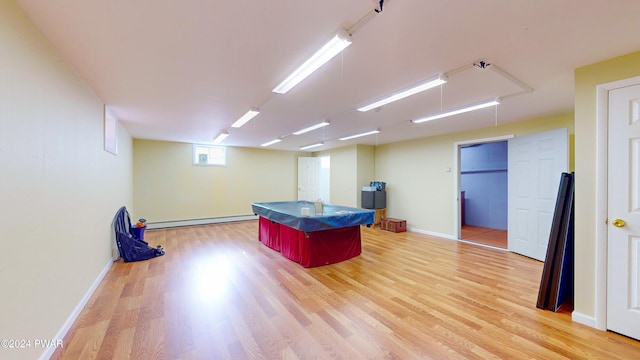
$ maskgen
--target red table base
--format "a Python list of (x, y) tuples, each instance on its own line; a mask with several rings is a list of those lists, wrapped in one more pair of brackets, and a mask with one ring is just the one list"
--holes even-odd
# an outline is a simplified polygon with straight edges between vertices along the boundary
[(279, 234), (280, 224), (271, 221), (263, 217), (259, 217), (259, 240), (265, 245), (275, 250), (280, 251), (280, 239)]
[(318, 231), (306, 233), (269, 220), (260, 216), (259, 223), (259, 240), (268, 247), (281, 252), (283, 256), (293, 261), (298, 262), (304, 267), (313, 267), (337, 263), (358, 256), (361, 252), (361, 240), (360, 225), (355, 226)]

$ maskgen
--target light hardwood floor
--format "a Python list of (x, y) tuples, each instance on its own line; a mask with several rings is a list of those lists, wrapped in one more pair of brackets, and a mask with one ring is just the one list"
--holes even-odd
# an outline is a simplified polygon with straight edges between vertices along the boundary
[(507, 232), (508, 231), (469, 225), (463, 225), (461, 228), (461, 238), (465, 240), (487, 245), (503, 248), (508, 248), (507, 236)]
[(611, 332), (603, 332), (572, 322), (569, 313), (544, 311), (535, 307), (542, 268), (540, 262), (508, 252), (409, 232), (395, 233), (363, 227), (363, 253), (356, 258), (333, 265), (305, 269), (257, 241), (257, 221), (148, 231), (145, 238), (153, 245), (161, 244), (168, 252), (162, 257), (138, 263), (115, 263), (64, 340), (65, 346), (54, 354), (53, 359), (436, 359), (632, 359), (640, 357), (640, 342)]

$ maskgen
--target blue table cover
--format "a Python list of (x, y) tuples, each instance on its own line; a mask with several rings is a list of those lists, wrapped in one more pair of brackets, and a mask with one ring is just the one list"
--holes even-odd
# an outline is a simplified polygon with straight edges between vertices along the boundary
[[(369, 224), (374, 222), (375, 210), (348, 207), (328, 204), (324, 204), (322, 214), (316, 214), (314, 210), (314, 203), (307, 201), (282, 201), (280, 202), (260, 202), (252, 203), (252, 207), (254, 214), (261, 216), (267, 219), (295, 229), (300, 231), (309, 232)], [(302, 208), (309, 208), (310, 215), (302, 215)]]

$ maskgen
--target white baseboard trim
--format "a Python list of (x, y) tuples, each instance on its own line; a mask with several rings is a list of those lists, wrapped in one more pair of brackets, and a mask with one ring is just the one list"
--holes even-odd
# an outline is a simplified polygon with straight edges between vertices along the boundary
[(407, 228), (408, 231), (410, 231), (441, 238), (452, 240), (469, 244), (477, 246), (480, 246), (503, 251), (507, 251), (509, 250), (504, 248), (483, 244), (474, 242), (461, 239), (457, 239), (455, 236), (451, 235), (428, 231), (419, 229), (411, 228)]
[[(111, 259), (106, 265), (87, 291), (83, 297), (74, 309), (58, 332), (52, 339), (58, 340), (62, 340), (78, 317), (105, 276), (111, 267), (115, 259)], [(48, 346), (38, 359), (42, 360), (50, 359), (56, 349), (54, 346)]]
[(409, 227), (408, 226), (407, 231), (409, 231), (419, 233), (432, 236), (443, 238), (451, 240), (458, 240), (453, 235), (440, 233), (425, 230)]
[[(585, 315), (575, 311), (573, 311), (571, 317), (573, 322), (579, 323), (594, 328), (598, 329), (595, 317)], [(605, 329), (599, 329), (600, 330), (607, 330)]]
[(233, 216), (210, 218), (197, 219), (177, 220), (173, 221), (151, 222), (147, 223), (147, 229), (159, 229), (168, 228), (189, 226), (206, 225), (220, 223), (224, 223), (242, 221), (255, 220), (259, 219), (257, 215), (240, 215), (238, 216)]

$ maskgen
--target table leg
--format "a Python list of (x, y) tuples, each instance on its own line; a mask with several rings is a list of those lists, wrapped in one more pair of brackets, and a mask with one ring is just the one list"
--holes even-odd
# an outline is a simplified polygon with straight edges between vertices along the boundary
[(376, 227), (376, 225), (380, 225), (381, 224), (381, 220), (382, 218), (386, 218), (386, 208), (381, 208), (383, 209), (375, 209), (374, 223), (372, 224), (372, 228), (375, 229)]

